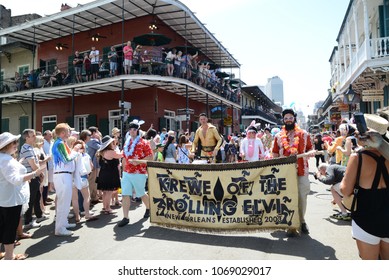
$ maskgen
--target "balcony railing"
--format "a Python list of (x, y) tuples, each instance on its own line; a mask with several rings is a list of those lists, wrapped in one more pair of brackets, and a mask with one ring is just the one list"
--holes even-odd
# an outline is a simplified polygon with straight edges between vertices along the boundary
[[(346, 68), (342, 67), (332, 67), (337, 71), (341, 71), (337, 73), (332, 73), (333, 78), (332, 83), (334, 84), (338, 81), (340, 86), (337, 89), (336, 95), (340, 93), (339, 90), (345, 88), (349, 84), (352, 77), (359, 69), (363, 63), (366, 63), (366, 61), (376, 59), (382, 58), (389, 57), (389, 37), (384, 37), (380, 38), (374, 38), (364, 42), (359, 46), (358, 51), (352, 53), (351, 57), (349, 59), (350, 62), (346, 66)], [(387, 66), (388, 62), (382, 62), (386, 64), (382, 66)], [(339, 77), (339, 80), (333, 80)], [(345, 54), (348, 55), (348, 53)]]

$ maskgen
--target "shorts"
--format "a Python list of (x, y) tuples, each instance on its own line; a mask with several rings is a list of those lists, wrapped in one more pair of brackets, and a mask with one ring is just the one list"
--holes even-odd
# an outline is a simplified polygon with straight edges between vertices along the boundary
[(132, 60), (128, 59), (125, 59), (124, 62), (124, 66), (128, 66), (131, 67), (132, 65)]
[(75, 73), (75, 75), (81, 75), (82, 69), (82, 67), (76, 66), (74, 67)]
[(377, 245), (382, 241), (386, 243), (389, 243), (389, 238), (381, 238), (368, 233), (358, 226), (354, 220), (352, 220), (352, 236), (353, 238), (372, 245)]
[(6, 207), (0, 207), (0, 243), (7, 245), (12, 244), (14, 243), (15, 239), (15, 234), (17, 230), (19, 223), (22, 207), (22, 205), (16, 205), (18, 206)]
[(110, 62), (110, 70), (112, 71), (116, 71), (117, 69), (117, 62)]
[(95, 63), (91, 64), (91, 73), (94, 74), (99, 73), (99, 65), (97, 64), (93, 64)]
[(343, 197), (343, 195), (340, 190), (340, 183), (339, 183), (332, 185), (332, 187), (331, 188), (335, 190), (340, 196), (341, 197)]
[(131, 196), (133, 195), (133, 191), (135, 191), (135, 197), (139, 197), (139, 198), (145, 195), (146, 194), (145, 190), (145, 186), (147, 177), (147, 174), (133, 174), (125, 172), (123, 172), (122, 177), (121, 183), (122, 193), (123, 196)]

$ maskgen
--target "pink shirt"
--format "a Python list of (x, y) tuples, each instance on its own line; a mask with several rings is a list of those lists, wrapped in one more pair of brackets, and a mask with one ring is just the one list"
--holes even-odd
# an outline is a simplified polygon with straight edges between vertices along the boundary
[(133, 50), (131, 46), (126, 46), (123, 48), (124, 58), (124, 59), (131, 60), (133, 59)]

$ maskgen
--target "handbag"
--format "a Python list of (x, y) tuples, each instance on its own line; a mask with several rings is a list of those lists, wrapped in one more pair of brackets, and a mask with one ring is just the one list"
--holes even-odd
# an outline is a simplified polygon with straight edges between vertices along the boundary
[(351, 212), (351, 213), (356, 211), (357, 207), (357, 195), (360, 187), (359, 186), (360, 173), (361, 169), (362, 161), (362, 155), (359, 151), (358, 156), (358, 164), (356, 181), (353, 193), (349, 196), (343, 196), (342, 201), (343, 202), (341, 202), (344, 207)]

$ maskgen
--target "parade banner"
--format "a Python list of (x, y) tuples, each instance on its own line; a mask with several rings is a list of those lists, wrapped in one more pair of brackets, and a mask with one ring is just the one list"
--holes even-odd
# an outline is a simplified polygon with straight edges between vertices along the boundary
[(246, 230), (300, 228), (298, 205), (298, 189), (297, 184), (296, 157), (289, 157), (253, 162), (218, 164), (179, 164), (155, 162), (148, 162), (148, 185), (150, 198), (151, 222), (158, 224), (169, 226), (225, 230)]

